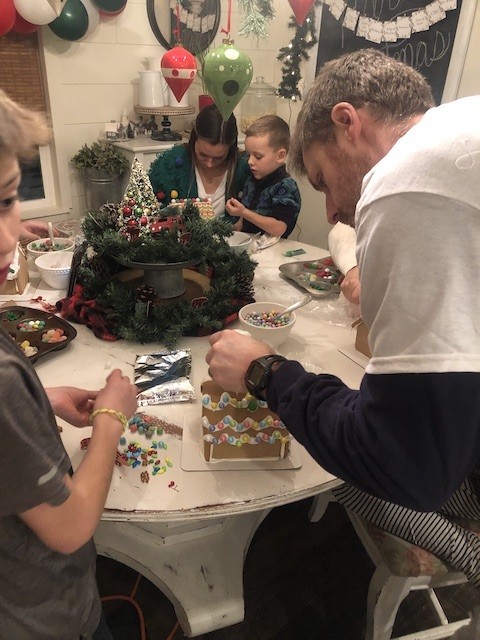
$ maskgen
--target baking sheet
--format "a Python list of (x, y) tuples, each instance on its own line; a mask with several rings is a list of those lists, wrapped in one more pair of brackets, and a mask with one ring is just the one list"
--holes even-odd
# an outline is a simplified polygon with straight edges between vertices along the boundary
[[(28, 307), (16, 306), (2, 306), (0, 309), (0, 325), (12, 338), (19, 347), (25, 340), (38, 349), (37, 353), (28, 358), (33, 364), (41, 357), (53, 351), (57, 351), (63, 349), (76, 337), (77, 333), (76, 329), (66, 321), (54, 314)], [(66, 337), (65, 341), (53, 343), (42, 342), (42, 337), (45, 332), (57, 328), (63, 330)], [(34, 331), (21, 331), (18, 325), (31, 320), (37, 320), (42, 321), (46, 324), (38, 330)]]
[(207, 462), (202, 455), (203, 447), (201, 421), (200, 415), (197, 420), (189, 420), (185, 419), (183, 429), (183, 435), (181, 457), (181, 466), (184, 471), (218, 471), (251, 470), (289, 470), (301, 468), (301, 461), (298, 451), (299, 444), (293, 438), (290, 444), (290, 451), (287, 457), (283, 459), (269, 460), (221, 460), (213, 462)]
[(319, 258), (321, 259), (307, 261), (303, 260), (285, 263), (278, 267), (282, 275), (304, 289), (315, 298), (324, 298), (331, 295), (340, 293), (340, 287), (337, 283), (342, 274), (334, 265), (331, 257)]

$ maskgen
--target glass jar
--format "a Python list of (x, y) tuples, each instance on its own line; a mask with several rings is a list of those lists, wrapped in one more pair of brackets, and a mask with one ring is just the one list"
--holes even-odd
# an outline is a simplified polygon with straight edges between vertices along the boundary
[(276, 91), (274, 87), (267, 84), (262, 76), (258, 76), (251, 84), (241, 102), (241, 119), (240, 130), (244, 133), (253, 122), (258, 118), (265, 115), (275, 115), (277, 110), (276, 105)]

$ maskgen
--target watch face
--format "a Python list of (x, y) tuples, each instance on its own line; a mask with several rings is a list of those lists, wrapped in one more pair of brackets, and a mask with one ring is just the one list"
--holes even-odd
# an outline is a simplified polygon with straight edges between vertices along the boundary
[(259, 363), (255, 362), (251, 369), (249, 373), (249, 380), (254, 387), (261, 383), (264, 375), (264, 369)]

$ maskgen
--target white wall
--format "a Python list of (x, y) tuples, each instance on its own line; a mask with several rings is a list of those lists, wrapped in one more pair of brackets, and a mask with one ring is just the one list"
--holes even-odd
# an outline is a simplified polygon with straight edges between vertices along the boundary
[[(54, 131), (62, 198), (74, 216), (81, 214), (85, 206), (83, 190), (78, 174), (69, 164), (69, 160), (84, 142), (91, 143), (103, 130), (104, 123), (114, 119), (119, 119), (124, 108), (133, 118), (133, 105), (138, 102), (138, 71), (146, 68), (143, 60), (148, 57), (161, 57), (165, 51), (156, 40), (148, 22), (145, 0), (128, 0), (125, 10), (117, 17), (101, 22), (94, 32), (82, 42), (68, 42), (59, 38), (47, 27), (41, 28), (46, 78)], [(239, 20), (237, 3), (233, 3), (231, 31), (236, 46), (248, 54), (253, 62), (254, 77), (262, 75), (267, 83), (277, 86), (281, 79), (281, 63), (276, 59), (280, 48), (289, 42), (295, 32), (287, 27), (291, 12), (290, 4), (285, 0), (274, 0), (276, 15), (271, 25), (269, 38), (258, 42), (254, 39), (235, 36)], [(329, 228), (326, 222), (323, 198), (304, 181), (299, 181), (303, 202), (299, 222), (300, 231), (298, 240), (325, 247)], [(460, 84), (459, 95), (480, 94), (480, 76), (477, 62), (480, 58), (480, 8), (477, 7), (470, 43)], [(277, 99), (278, 114), (294, 126), (299, 105), (287, 100)], [(222, 8), (220, 28), (227, 25), (227, 0), (221, 0)], [(195, 104), (199, 86), (194, 86), (190, 91), (190, 104)], [(212, 46), (219, 46), (223, 37), (220, 33)]]

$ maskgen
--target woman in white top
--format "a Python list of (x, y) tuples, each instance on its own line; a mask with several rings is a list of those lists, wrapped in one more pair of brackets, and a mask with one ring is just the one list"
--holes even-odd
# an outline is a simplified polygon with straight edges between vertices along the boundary
[(210, 198), (216, 215), (230, 217), (225, 212), (225, 203), (228, 198), (241, 195), (246, 179), (250, 173), (246, 157), (238, 149), (238, 133), (236, 121), (233, 113), (226, 122), (215, 105), (210, 105), (201, 110), (196, 119), (194, 127), (187, 143), (176, 145), (162, 154), (152, 163), (149, 174), (152, 185), (159, 201), (168, 206), (172, 198)]

